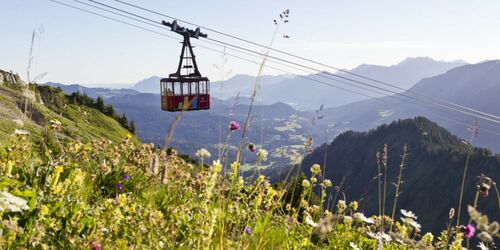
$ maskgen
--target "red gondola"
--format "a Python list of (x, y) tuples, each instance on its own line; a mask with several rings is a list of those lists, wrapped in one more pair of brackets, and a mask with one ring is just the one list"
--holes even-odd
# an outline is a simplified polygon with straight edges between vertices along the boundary
[[(207, 38), (206, 34), (201, 33), (199, 27), (195, 31), (178, 26), (176, 21), (169, 23), (164, 21), (161, 23), (171, 28), (171, 30), (179, 34), (183, 35), (183, 44), (177, 72), (170, 74), (168, 78), (164, 78), (160, 80), (161, 106), (162, 110), (173, 112), (178, 111), (206, 110), (210, 108), (210, 83), (208, 78), (200, 75), (190, 41), (190, 37), (197, 38), (202, 37)], [(184, 74), (181, 73), (184, 69)]]

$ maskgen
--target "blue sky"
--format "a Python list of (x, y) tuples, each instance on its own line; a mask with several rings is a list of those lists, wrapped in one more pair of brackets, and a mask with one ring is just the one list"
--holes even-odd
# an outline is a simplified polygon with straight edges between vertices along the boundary
[[(273, 47), (343, 68), (351, 68), (364, 63), (386, 65), (395, 64), (407, 57), (428, 56), (441, 60), (451, 60), (462, 59), (472, 63), (488, 59), (500, 59), (500, 34), (497, 30), (500, 25), (500, 1), (495, 0), (473, 1), (458, 0), (450, 1), (403, 1), (399, 0), (363, 1), (341, 1), (337, 0), (313, 1), (254, 0), (250, 1), (231, 0), (217, 1), (195, 0), (191, 1), (173, 0), (126, 0), (169, 15), (175, 16), (260, 43), (269, 44), (274, 28), (272, 21), (283, 9), (290, 9), (290, 23), (280, 28), (280, 34), (289, 34), (290, 39), (277, 39)], [(49, 73), (42, 81), (88, 84), (133, 83), (153, 75), (165, 76), (175, 71), (181, 46), (177, 41), (62, 6), (46, 0), (3, 0), (0, 21), (2, 28), (0, 39), (0, 69), (17, 71), (25, 79), (32, 30), (44, 25), (44, 33), (36, 40), (34, 74)], [(213, 66), (222, 63), (220, 54), (201, 48), (195, 48), (201, 72), (215, 81), (221, 78), (221, 72)], [(224, 69), (233, 73), (257, 74), (257, 65), (229, 57)], [(230, 42), (236, 42), (225, 37), (208, 32), (210, 37)], [(164, 18), (155, 15), (139, 12), (159, 21)], [(99, 1), (126, 8), (111, 0), (98, 0)], [(267, 69), (267, 74), (280, 74), (285, 72)], [(79, 5), (71, 0), (58, 0), (73, 5)], [(290, 69), (285, 70), (295, 73), (307, 73)], [(218, 49), (214, 45), (199, 43)]]

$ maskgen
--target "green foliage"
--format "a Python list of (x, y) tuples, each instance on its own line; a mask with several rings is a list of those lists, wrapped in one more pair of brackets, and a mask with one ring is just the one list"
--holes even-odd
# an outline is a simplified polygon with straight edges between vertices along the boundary
[[(312, 200), (314, 188), (323, 191), (332, 188), (326, 180), (322, 180), (319, 165), (314, 176), (308, 179), (302, 176), (290, 185), (272, 185), (262, 176), (250, 182), (237, 175), (223, 176), (220, 162), (214, 162), (209, 169), (199, 171), (198, 165), (182, 159), (172, 149), (169, 153), (155, 149), (152, 145), (132, 143), (132, 137), (126, 137), (119, 143), (112, 143), (108, 140), (95, 140), (85, 143), (68, 139), (51, 147), (44, 144), (35, 144), (26, 136), (18, 135), (0, 143), (0, 204), (0, 247), (5, 249), (32, 248), (89, 249), (100, 244), (103, 249), (125, 249), (129, 248), (150, 249), (206, 248), (213, 249), (297, 249), (310, 248), (345, 249), (358, 247), (362, 249), (374, 249), (380, 244), (386, 249), (437, 248), (446, 244), (446, 237), (435, 238), (431, 235), (421, 233), (415, 221), (405, 218), (395, 221), (395, 229), (391, 235), (377, 231), (382, 220), (377, 216), (367, 217), (359, 212), (357, 202), (339, 201), (335, 209), (324, 211), (319, 205), (325, 196)], [(462, 234), (454, 229), (449, 232), (445, 230), (441, 235), (451, 235), (450, 247), (457, 250), (462, 243)], [(236, 171), (239, 165), (232, 163), (231, 168)], [(48, 130), (57, 131), (58, 127), (52, 127)], [(58, 147), (60, 152), (55, 152), (53, 147)], [(298, 196), (288, 194), (295, 191)]]
[(130, 129), (128, 120), (125, 114), (118, 115), (112, 105), (105, 105), (103, 98), (99, 97), (95, 100), (88, 96), (86, 93), (82, 94), (78, 91), (73, 93), (69, 95), (65, 95), (63, 91), (59, 88), (54, 88), (50, 86), (38, 86), (37, 84), (37, 89), (44, 103), (52, 109), (58, 112), (64, 112), (65, 108), (68, 104), (80, 105), (96, 109), (107, 116), (115, 120), (124, 128), (128, 130), (133, 133)]
[[(383, 151), (384, 144), (388, 144), (386, 214), (390, 214), (396, 189), (392, 183), (397, 183), (403, 151), (403, 145), (408, 144), (408, 155), (403, 174), (397, 205), (426, 216), (420, 219), (423, 229), (438, 233), (445, 223), (444, 219), (450, 208), (457, 208), (464, 165), (469, 147), (464, 141), (458, 138), (436, 124), (423, 117), (411, 119), (400, 120), (363, 133), (350, 131), (340, 134), (328, 147), (328, 162), (326, 169), (326, 178), (331, 178), (335, 185), (339, 185), (344, 176), (347, 186), (343, 191), (349, 199), (360, 200), (360, 205), (364, 212), (370, 214), (378, 214), (379, 209), (378, 200), (376, 153)], [(468, 177), (465, 186), (464, 200), (465, 204), (472, 204), (476, 190), (475, 177), (484, 174), (495, 180), (500, 180), (500, 158), (491, 154), (489, 150), (474, 148), (471, 156)], [(480, 202), (483, 212), (491, 215), (496, 220), (500, 220), (499, 205), (493, 194), (487, 197), (481, 197)], [(309, 173), (308, 166), (318, 162), (323, 162), (325, 149), (323, 145), (306, 157), (303, 163), (303, 169), (305, 173)], [(462, 212), (460, 222), (468, 221), (467, 214)]]

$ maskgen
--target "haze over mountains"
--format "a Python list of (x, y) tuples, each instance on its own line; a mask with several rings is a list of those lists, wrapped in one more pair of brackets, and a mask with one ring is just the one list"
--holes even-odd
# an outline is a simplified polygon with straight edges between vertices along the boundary
[[(336, 79), (323, 73), (319, 73), (304, 76), (313, 80), (294, 75), (263, 76), (260, 82), (261, 86), (257, 98), (260, 104), (271, 104), (280, 101), (286, 103), (299, 110), (310, 110), (323, 105), (327, 107), (334, 107), (365, 99), (366, 97), (339, 89), (326, 86), (315, 81), (330, 82), (335, 85), (344, 87), (347, 86), (340, 83), (332, 82), (330, 78)], [(363, 64), (351, 70), (350, 72), (397, 85), (402, 88), (408, 89), (421, 79), (445, 73), (447, 70), (467, 64), (462, 61), (455, 61), (451, 62), (439, 61), (426, 57), (419, 57), (415, 58), (408, 58), (395, 65), (389, 66), (384, 66)], [(224, 100), (238, 95), (243, 96), (250, 96), (252, 92), (256, 77), (247, 75), (236, 75), (225, 81), (213, 81), (211, 93), (215, 97), (220, 97)], [(153, 76), (137, 83), (132, 89), (145, 93), (159, 93), (159, 89), (158, 84), (161, 78), (157, 76)], [(339, 75), (346, 76), (342, 71)], [(350, 76), (350, 78), (357, 79), (356, 77)], [(222, 93), (220, 87), (223, 84)]]
[[(316, 147), (325, 141), (325, 130), (327, 130), (327, 140), (331, 140), (340, 133), (349, 130), (365, 131), (384, 123), (388, 123), (398, 119), (419, 116), (427, 117), (462, 138), (470, 138), (466, 126), (472, 123), (472, 117), (409, 100), (401, 97), (387, 96), (362, 101), (358, 96), (344, 97), (345, 93), (333, 88), (323, 89), (299, 77), (283, 75), (263, 78), (271, 84), (263, 84), (261, 97), (273, 91), (282, 97), (271, 98), (270, 104), (281, 102), (277, 105), (270, 105), (264, 101), (260, 102), (251, 120), (258, 128), (254, 127), (250, 134), (250, 141), (258, 143), (263, 136), (264, 147), (270, 150), (272, 155), (279, 156), (285, 146), (291, 145), (287, 150), (289, 160), (304, 151), (303, 145), (308, 137), (313, 137)], [(413, 86), (412, 90), (428, 95), (445, 99), (474, 108), (499, 115), (500, 96), (500, 64), (496, 61), (489, 61), (478, 64), (460, 66), (436, 76), (425, 78)], [(241, 96), (237, 99), (233, 97), (223, 101), (216, 100), (218, 87), (216, 82), (212, 87), (212, 109), (208, 111), (186, 113), (177, 127), (173, 144), (191, 154), (203, 145), (215, 147), (218, 142), (219, 123), (226, 124), (231, 120), (237, 120), (243, 123), (247, 110), (247, 99)], [(82, 88), (77, 89), (95, 97), (100, 94), (105, 97), (106, 102), (114, 105), (118, 111), (126, 113), (128, 117), (136, 122), (138, 136), (146, 142), (161, 144), (170, 123), (174, 118), (175, 114), (162, 111), (159, 106), (159, 95), (150, 93), (137, 93), (138, 86), (149, 86), (146, 80), (136, 86), (136, 90), (109, 90)], [(409, 80), (398, 81), (408, 85), (400, 85), (405, 88), (416, 78), (415, 74), (405, 74), (412, 67), (421, 72), (440, 72), (453, 65), (460, 65), (464, 62), (445, 63), (426, 58), (408, 59), (397, 65), (388, 67), (380, 66), (360, 66), (353, 71), (380, 80), (391, 82), (390, 78), (380, 79), (389, 75), (396, 79), (409, 75)], [(496, 152), (500, 152), (500, 141), (498, 136), (492, 136), (485, 129), (475, 141), (476, 145), (488, 148)], [(224, 90), (238, 90), (237, 86), (252, 86), (253, 76), (235, 76), (224, 84)], [(311, 107), (304, 111), (300, 111), (286, 104), (286, 96), (295, 96), (295, 101), (300, 101), (299, 96), (308, 97), (309, 103), (301, 107)], [(500, 130), (496, 125), (481, 121), (481, 127), (488, 130), (496, 131)], [(335, 103), (334, 108), (325, 108), (320, 112), (313, 111), (323, 105), (328, 103)], [(76, 88), (61, 86), (65, 92), (72, 92)], [(272, 162), (284, 157), (271, 157)], [(248, 84), (238, 84), (242, 81), (248, 81)], [(429, 62), (429, 67), (421, 66)], [(157, 88), (159, 82), (153, 82)], [(280, 92), (278, 86), (282, 88)]]
[[(473, 117), (468, 115), (441, 108), (437, 106), (419, 102), (400, 96), (392, 96), (361, 101), (325, 110), (326, 123), (331, 124), (349, 121), (347, 125), (343, 126), (344, 130), (352, 129), (361, 131), (373, 128), (381, 124), (390, 122), (397, 119), (419, 116), (424, 116), (436, 122), (462, 138), (469, 138), (470, 134), (465, 128), (473, 124)], [(442, 99), (461, 105), (500, 116), (500, 61), (496, 60), (477, 64), (461, 66), (451, 70), (444, 74), (421, 80), (409, 90), (424, 95)], [(483, 135), (474, 140), (480, 146), (489, 148), (495, 151), (500, 151), (500, 125), (484, 120), (479, 120)], [(414, 96), (408, 92), (404, 94)], [(337, 126), (338, 130), (342, 126)]]

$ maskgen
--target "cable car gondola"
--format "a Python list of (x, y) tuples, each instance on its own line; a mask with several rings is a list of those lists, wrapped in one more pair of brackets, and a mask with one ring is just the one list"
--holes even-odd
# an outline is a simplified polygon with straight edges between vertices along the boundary
[(200, 37), (207, 38), (206, 34), (201, 33), (199, 28), (192, 30), (179, 26), (175, 20), (171, 23), (162, 21), (162, 24), (170, 27), (172, 31), (177, 33), (183, 36), (183, 44), (177, 72), (170, 74), (168, 78), (164, 78), (160, 80), (161, 106), (162, 110), (173, 112), (178, 111), (206, 110), (210, 108), (210, 83), (208, 78), (201, 75), (198, 69), (190, 40), (191, 37), (198, 39)]

